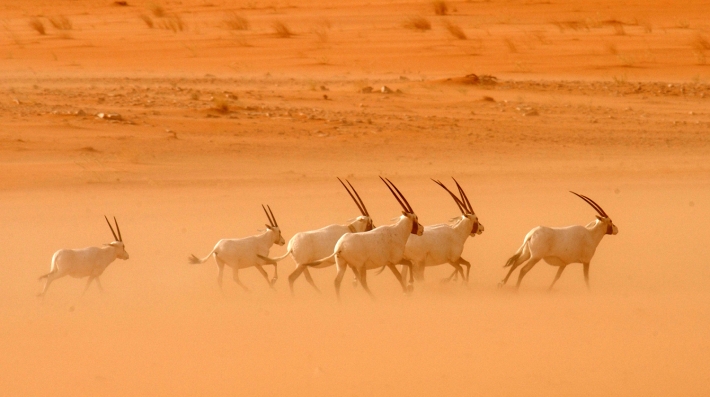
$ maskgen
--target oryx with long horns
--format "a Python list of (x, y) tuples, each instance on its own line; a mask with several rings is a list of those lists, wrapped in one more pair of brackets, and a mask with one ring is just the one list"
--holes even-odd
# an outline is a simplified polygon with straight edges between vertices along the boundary
[(271, 288), (278, 278), (277, 266), (274, 262), (274, 277), (270, 280), (263, 266), (268, 263), (258, 256), (268, 257), (269, 250), (273, 244), (284, 245), (285, 243), (281, 231), (269, 206), (261, 205), (269, 221), (264, 232), (260, 234), (244, 238), (232, 239), (221, 239), (207, 256), (201, 259), (192, 254), (188, 259), (190, 264), (202, 264), (213, 255), (218, 267), (217, 284), (222, 287), (223, 272), (225, 265), (232, 268), (234, 281), (245, 290), (249, 289), (239, 280), (238, 273), (240, 269), (255, 267), (263, 276)]
[[(446, 187), (441, 181), (431, 179), (449, 193), (463, 215), (453, 219), (457, 221), (454, 225), (444, 224), (425, 226), (423, 235), (410, 235), (405, 247), (404, 261), (411, 263), (412, 276), (419, 281), (423, 280), (424, 268), (448, 263), (455, 268), (448, 280), (460, 273), (464, 280), (468, 281), (471, 266), (469, 262), (461, 257), (467, 238), (479, 235), (484, 231), (484, 227), (480, 222), (472, 207), (468, 198), (458, 182), (454, 179), (460, 194), (460, 198)], [(405, 276), (407, 270), (405, 266), (401, 272)], [(467, 268), (464, 276), (462, 265)]]
[(571, 192), (582, 199), (598, 212), (597, 219), (584, 226), (578, 225), (559, 228), (553, 228), (541, 226), (532, 229), (525, 237), (523, 244), (513, 256), (509, 258), (504, 267), (511, 268), (503, 280), (499, 283), (499, 287), (503, 286), (516, 268), (526, 261), (528, 262), (521, 268), (516, 286), (518, 288), (525, 274), (531, 270), (534, 265), (542, 259), (549, 264), (559, 268), (549, 289), (551, 289), (560, 277), (566, 266), (572, 263), (582, 263), (585, 282), (589, 289), (589, 266), (597, 247), (605, 235), (616, 235), (618, 230), (604, 210), (595, 202), (586, 196)]
[[(276, 263), (290, 255), (296, 263), (296, 268), (289, 276), (289, 286), (293, 294), (293, 284), (302, 273), (310, 285), (318, 290), (309, 272), (309, 268), (306, 264), (315, 261), (332, 253), (337, 242), (342, 236), (348, 233), (357, 233), (372, 230), (374, 227), (373, 222), (362, 200), (350, 182), (346, 180), (347, 186), (339, 177), (338, 179), (353, 200), (362, 214), (344, 225), (334, 224), (315, 230), (296, 233), (289, 242), (287, 252), (279, 257), (271, 258), (260, 256), (260, 258), (270, 263)], [(322, 268), (334, 265), (335, 260), (331, 258), (313, 267)]]
[(349, 267), (354, 271), (363, 288), (371, 297), (372, 294), (368, 287), (366, 278), (367, 270), (386, 266), (390, 268), (397, 278), (405, 292), (408, 291), (408, 286), (395, 266), (403, 257), (406, 243), (410, 234), (421, 235), (424, 231), (410, 204), (394, 184), (388, 179), (380, 177), (397, 200), (402, 208), (402, 214), (394, 225), (381, 226), (366, 232), (345, 234), (337, 242), (331, 255), (318, 261), (307, 264), (307, 266), (316, 266), (325, 261), (335, 258), (337, 273), (335, 283), (336, 294), (340, 297), (340, 286), (346, 270)]
[(113, 242), (105, 244), (101, 247), (89, 247), (81, 249), (61, 249), (55, 252), (52, 258), (50, 272), (40, 277), (39, 280), (46, 279), (45, 285), (39, 296), (44, 296), (52, 282), (57, 279), (68, 275), (75, 278), (80, 278), (89, 277), (84, 292), (88, 289), (92, 281), (95, 281), (99, 289), (103, 290), (99, 278), (110, 264), (117, 258), (124, 260), (128, 259), (129, 255), (126, 251), (118, 224), (114, 216), (114, 220), (116, 230), (114, 231), (113, 227), (106, 216), (104, 217), (110, 228), (114, 238)]

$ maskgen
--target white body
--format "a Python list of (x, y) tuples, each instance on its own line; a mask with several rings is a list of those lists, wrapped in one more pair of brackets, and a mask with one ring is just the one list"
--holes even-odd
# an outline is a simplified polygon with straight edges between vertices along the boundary
[(44, 295), (52, 282), (57, 279), (66, 276), (77, 278), (89, 277), (86, 287), (87, 289), (92, 281), (96, 280), (97, 285), (101, 288), (99, 278), (110, 264), (117, 258), (125, 260), (129, 258), (128, 254), (123, 243), (118, 240), (100, 247), (90, 247), (79, 249), (61, 249), (55, 252), (52, 258), (50, 272), (40, 277), (40, 279), (46, 278), (47, 280), (40, 296)]
[(413, 275), (419, 281), (423, 280), (424, 268), (449, 263), (457, 270), (452, 276), (459, 272), (463, 275), (462, 264), (470, 269), (470, 263), (461, 257), (467, 237), (484, 232), (483, 226), (479, 224), (478, 230), (473, 234), (472, 230), (477, 219), (475, 215), (462, 215), (454, 225), (444, 224), (425, 226), (423, 236), (410, 235), (406, 244), (404, 259), (411, 263)]
[(406, 291), (406, 286), (394, 265), (400, 262), (404, 255), (406, 242), (416, 223), (416, 233), (421, 234), (424, 230), (417, 222), (417, 217), (413, 214), (406, 214), (401, 216), (395, 224), (382, 226), (367, 232), (344, 234), (335, 245), (334, 252), (331, 256), (335, 257), (337, 272), (335, 283), (338, 295), (340, 284), (348, 266), (354, 270), (364, 289), (370, 294), (366, 280), (366, 270), (388, 266), (399, 280)]
[(519, 286), (524, 275), (541, 259), (551, 265), (559, 267), (558, 272), (550, 288), (554, 285), (567, 265), (574, 263), (583, 263), (585, 279), (588, 285), (588, 277), (589, 265), (598, 246), (605, 234), (618, 234), (618, 229), (609, 218), (603, 217), (599, 218), (585, 226), (580, 225), (554, 228), (541, 226), (533, 229), (527, 234), (522, 245), (513, 257), (508, 260), (506, 266), (511, 266), (511, 269), (500, 285), (505, 284), (513, 271), (525, 261), (529, 259), (528, 263), (521, 269), (517, 285)]
[[(239, 280), (238, 275), (238, 270), (250, 267), (256, 267), (265, 278), (269, 281), (268, 277), (262, 266), (268, 263), (259, 257), (259, 255), (267, 257), (272, 244), (284, 245), (284, 241), (278, 227), (271, 227), (261, 234), (244, 238), (232, 239), (223, 239), (218, 242), (207, 256), (201, 259), (194, 256), (190, 257), (190, 263), (195, 264), (203, 263), (208, 260), (213, 255), (218, 265), (218, 276), (217, 281), (219, 286), (222, 286), (223, 271), (225, 266), (230, 266), (233, 270), (233, 278), (242, 288), (247, 289)], [(277, 280), (277, 272), (275, 271), (274, 279), (270, 283), (270, 285)]]
[[(335, 244), (344, 234), (356, 232), (362, 232), (366, 230), (371, 221), (368, 216), (359, 216), (353, 221), (346, 225), (331, 225), (312, 231), (300, 232), (294, 235), (289, 242), (287, 252), (282, 256), (275, 258), (263, 258), (268, 259), (267, 263), (275, 263), (283, 259), (289, 255), (295, 260), (296, 267), (289, 277), (289, 285), (292, 292), (295, 280), (303, 273), (309, 283), (317, 290), (318, 290), (310, 274), (306, 264), (328, 256), (333, 253)], [(313, 267), (322, 268), (333, 265), (335, 262), (334, 258), (330, 258)]]

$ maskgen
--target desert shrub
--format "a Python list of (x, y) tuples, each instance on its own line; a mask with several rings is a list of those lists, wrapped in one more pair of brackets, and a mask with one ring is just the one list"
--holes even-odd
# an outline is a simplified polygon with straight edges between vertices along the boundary
[(282, 38), (288, 38), (292, 36), (294, 34), (286, 24), (281, 21), (276, 21), (272, 23), (272, 27), (277, 37)]
[(58, 16), (56, 17), (51, 17), (50, 16), (49, 21), (54, 28), (60, 30), (71, 30), (73, 26), (72, 27), (72, 23), (67, 17), (63, 16)]
[(225, 17), (224, 23), (227, 29), (234, 30), (249, 30), (249, 24), (248, 20), (241, 16), (235, 13), (230, 13)]
[(29, 22), (30, 27), (41, 35), (45, 35), (46, 33), (45, 27), (41, 20), (38, 18), (31, 18)]
[(154, 23), (151, 17), (147, 15), (143, 14), (139, 16), (146, 24), (150, 29), (154, 28)]
[(467, 37), (464, 31), (457, 25), (449, 21), (446, 21), (444, 25), (448, 32), (453, 36), (458, 39), (462, 40), (466, 40), (468, 38)]
[(432, 2), (432, 4), (434, 12), (436, 15), (440, 15), (442, 16), (447, 14), (448, 12), (448, 8), (447, 3), (441, 0), (437, 0)]
[(416, 17), (411, 17), (403, 24), (405, 28), (411, 29), (415, 30), (426, 31), (431, 29), (431, 25), (429, 21), (425, 18), (420, 16), (414, 16)]

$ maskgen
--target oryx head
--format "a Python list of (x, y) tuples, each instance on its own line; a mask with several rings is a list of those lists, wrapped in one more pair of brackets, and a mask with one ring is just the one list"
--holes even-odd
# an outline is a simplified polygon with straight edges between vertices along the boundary
[[(281, 231), (269, 206), (264, 207), (262, 203), (262, 207), (270, 223), (265, 225), (268, 231), (273, 231), (275, 234), (274, 243), (281, 246), (285, 244), (285, 241), (281, 234)], [(268, 207), (268, 212), (266, 211)]]
[(571, 191), (570, 192), (581, 198), (596, 210), (598, 214), (596, 217), (600, 222), (606, 225), (606, 234), (611, 235), (615, 235), (618, 233), (618, 229), (616, 225), (614, 225), (612, 221), (602, 208), (598, 204), (588, 197)]
[(480, 235), (484, 230), (484, 226), (479, 221), (471, 206), (470, 202), (462, 188), (456, 180), (452, 178), (456, 184), (461, 198), (458, 197), (452, 192), (441, 182), (437, 180), (432, 180), (448, 192), (451, 196), (459, 208), (462, 214), (462, 218), (466, 218), (472, 221), (472, 229), (470, 233), (470, 236)]
[(406, 199), (398, 189), (389, 179), (380, 177), (380, 178), (387, 186), (391, 192), (395, 197), (403, 209), (402, 213), (405, 217), (409, 218), (412, 222), (412, 227), (411, 234), (415, 234), (421, 236), (424, 231), (424, 227), (418, 222), (418, 218), (411, 207), (411, 206)]
[(362, 215), (356, 218), (354, 222), (352, 222), (350, 226), (355, 229), (355, 232), (369, 231), (375, 228), (372, 220), (363, 202), (358, 194), (355, 189), (347, 179), (346, 180), (348, 186), (346, 186), (340, 178), (337, 178), (343, 186), (348, 192), (360, 211)]
[(108, 244), (116, 249), (116, 257), (120, 259), (125, 260), (129, 259), (129, 254), (125, 251), (125, 246), (122, 240), (121, 232), (115, 217), (114, 218), (114, 222), (116, 227), (116, 231), (114, 231), (113, 227), (107, 217), (105, 216), (106, 221), (110, 228), (114, 238), (114, 241)]

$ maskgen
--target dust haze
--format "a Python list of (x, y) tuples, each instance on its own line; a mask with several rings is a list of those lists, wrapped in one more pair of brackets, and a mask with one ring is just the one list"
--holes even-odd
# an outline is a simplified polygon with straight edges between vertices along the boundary
[[(0, 76), (0, 258), (0, 395), (191, 396), (197, 395), (394, 396), (463, 395), (701, 396), (710, 393), (710, 308), (708, 255), (710, 207), (709, 17), (705, 2), (624, 4), (612, 1), (572, 2), (209, 1), (40, 1), (1, 2)], [(377, 226), (389, 223), (401, 210), (378, 177), (388, 176), (407, 197), (423, 225), (447, 222), (460, 213), (448, 195), (430, 180), (458, 178), (486, 231), (467, 241), (463, 256), (472, 263), (470, 283), (440, 281), (452, 272), (448, 264), (426, 269), (426, 280), (406, 296), (390, 271), (368, 277), (374, 300), (352, 284), (349, 270), (338, 303), (333, 286), (335, 267), (312, 270), (320, 295), (300, 277), (291, 296), (287, 279), (295, 264), (288, 258), (279, 264), (279, 279), (272, 290), (254, 268), (239, 271), (248, 293), (234, 283), (227, 268), (223, 291), (217, 287), (215, 261), (188, 266), (188, 255), (205, 256), (219, 239), (256, 235), (268, 221), (259, 206), (269, 203), (285, 236), (352, 219), (360, 213), (335, 177), (348, 178), (357, 188)], [(569, 190), (593, 197), (612, 218), (620, 234), (604, 237), (592, 261), (588, 291), (579, 264), (569, 266), (551, 292), (546, 291), (557, 269), (540, 261), (525, 278), (517, 293), (513, 282), (498, 290), (505, 263), (532, 227), (588, 224), (596, 213)], [(103, 214), (117, 217), (130, 260), (113, 262), (102, 276), (103, 294), (94, 285), (82, 296), (85, 281), (68, 277), (55, 281), (44, 300), (36, 297), (55, 250), (101, 245), (113, 240)], [(273, 246), (271, 256), (282, 255), (287, 247)]]

